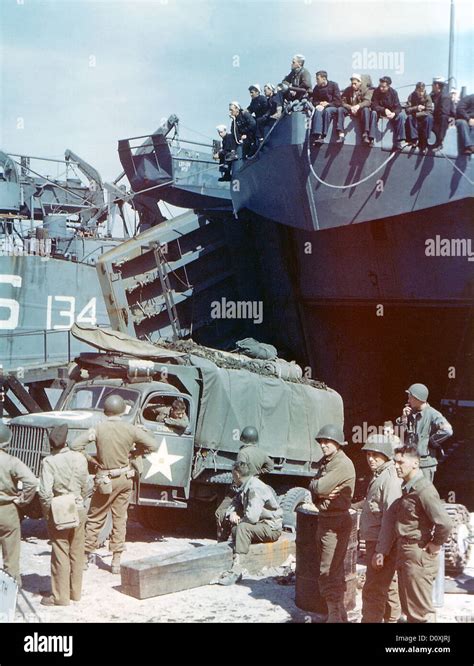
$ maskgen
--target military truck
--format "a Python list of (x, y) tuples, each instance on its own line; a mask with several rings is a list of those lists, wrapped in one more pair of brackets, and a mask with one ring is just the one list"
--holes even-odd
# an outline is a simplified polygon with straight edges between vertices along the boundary
[[(12, 436), (11, 452), (19, 457), (38, 475), (42, 458), (49, 454), (48, 432), (52, 426), (66, 422), (69, 427), (69, 442), (104, 418), (103, 407), (106, 397), (112, 393), (122, 395), (128, 410), (122, 418), (154, 433), (159, 445), (158, 451), (143, 457), (143, 472), (135, 484), (132, 503), (138, 506), (138, 517), (146, 526), (162, 525), (157, 509), (185, 509), (196, 505), (212, 507), (223, 497), (231, 479), (231, 471), (241, 445), (240, 434), (245, 426), (254, 425), (259, 431), (259, 446), (274, 460), (274, 471), (264, 479), (274, 487), (281, 500), (286, 528), (294, 529), (296, 506), (306, 499), (309, 479), (314, 475), (314, 466), (322, 454), (314, 436), (323, 424), (343, 422), (343, 403), (339, 394), (323, 384), (301, 379), (288, 380), (275, 375), (290, 374), (292, 363), (272, 364), (193, 345), (190, 353), (137, 340), (119, 332), (75, 325), (72, 332), (75, 336), (99, 349), (97, 353), (81, 354), (69, 370), (67, 384), (55, 411), (22, 415), (11, 420)], [(188, 427), (176, 429), (156, 420), (157, 412), (172, 405), (178, 397), (183, 401), (189, 421)], [(93, 455), (95, 446), (92, 442), (88, 451)]]

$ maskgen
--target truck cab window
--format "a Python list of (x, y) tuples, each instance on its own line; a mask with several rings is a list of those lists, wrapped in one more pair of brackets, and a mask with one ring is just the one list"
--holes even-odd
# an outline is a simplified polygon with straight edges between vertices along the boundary
[(149, 399), (143, 409), (143, 416), (144, 420), (155, 423), (160, 430), (177, 433), (181, 434), (189, 428), (189, 418), (190, 406), (188, 400), (179, 396), (167, 395), (155, 395)]

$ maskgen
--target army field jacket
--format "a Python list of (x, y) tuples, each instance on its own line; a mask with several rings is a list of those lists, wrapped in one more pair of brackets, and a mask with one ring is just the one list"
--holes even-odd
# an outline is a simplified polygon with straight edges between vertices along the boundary
[(398, 539), (417, 543), (423, 547), (431, 541), (436, 545), (443, 545), (449, 537), (452, 527), (452, 522), (444, 507), (437, 491), (433, 484), (421, 472), (408, 484), (402, 487), (402, 496), (392, 504), (389, 510), (391, 523), (394, 534)]
[[(331, 457), (323, 457), (318, 463), (318, 467), (314, 478), (309, 487), (313, 498), (314, 503), (322, 514), (341, 513), (349, 510), (351, 506), (351, 500), (353, 495), (355, 484), (355, 470), (352, 462), (341, 449), (334, 453)], [(330, 500), (329, 496), (337, 487), (337, 495)]]
[(389, 460), (376, 470), (368, 486), (366, 499), (364, 500), (360, 520), (360, 536), (363, 540), (376, 542), (376, 552), (387, 555), (390, 551), (394, 539), (388, 515), (388, 510), (392, 503), (401, 496), (401, 480), (398, 478), (393, 460)]
[[(20, 460), (16, 457), (9, 454), (5, 450), (0, 450), (0, 506), (13, 503), (19, 506), (24, 506), (31, 502), (36, 492), (37, 486), (37, 480), (32, 471)], [(21, 491), (18, 490), (18, 481), (22, 482), (23, 487)]]

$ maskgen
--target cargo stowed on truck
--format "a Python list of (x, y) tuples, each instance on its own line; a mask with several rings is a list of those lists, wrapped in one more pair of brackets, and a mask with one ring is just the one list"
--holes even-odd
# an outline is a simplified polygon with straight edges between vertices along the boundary
[[(56, 411), (31, 414), (12, 419), (13, 438), (12, 452), (26, 462), (37, 475), (42, 458), (49, 453), (48, 428), (59, 423), (69, 423), (70, 440), (104, 419), (103, 404), (110, 392), (122, 395), (128, 407), (123, 419), (143, 426), (154, 433), (159, 445), (158, 451), (144, 457), (142, 475), (135, 485), (132, 503), (144, 508), (139, 512), (145, 523), (150, 523), (153, 510), (160, 507), (188, 508), (193, 500), (212, 504), (221, 498), (231, 480), (231, 471), (241, 444), (239, 437), (244, 426), (253, 425), (259, 430), (259, 445), (274, 461), (274, 471), (265, 478), (281, 498), (287, 528), (295, 527), (294, 509), (305, 500), (309, 480), (314, 474), (314, 465), (323, 455), (314, 437), (323, 424), (343, 422), (343, 404), (339, 394), (325, 385), (307, 380), (285, 380), (270, 374), (279, 370), (243, 355), (235, 355), (191, 345), (195, 353), (179, 351), (171, 346), (158, 346), (134, 339), (120, 332), (75, 325), (72, 332), (75, 336), (99, 349), (101, 353), (80, 354), (70, 372), (71, 384), (64, 392)], [(185, 429), (172, 427), (156, 420), (158, 411), (171, 406), (178, 397), (184, 402), (189, 423)], [(92, 441), (88, 452), (93, 454), (95, 445)]]

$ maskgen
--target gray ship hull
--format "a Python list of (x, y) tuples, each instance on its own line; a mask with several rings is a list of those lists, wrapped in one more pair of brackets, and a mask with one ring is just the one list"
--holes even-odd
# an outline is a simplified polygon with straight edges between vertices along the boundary
[(1, 256), (0, 261), (0, 357), (3, 369), (16, 371), (21, 367), (58, 362), (65, 362), (82, 351), (87, 351), (86, 347), (70, 336), (69, 331), (74, 321), (103, 325), (108, 324), (108, 317), (97, 277), (95, 266), (41, 256)]

